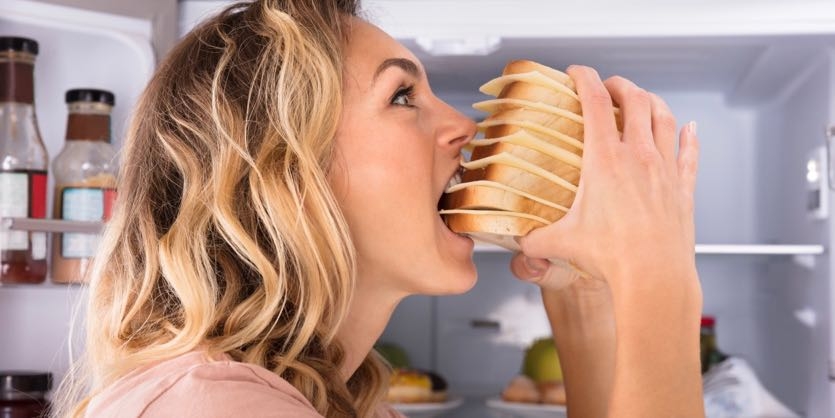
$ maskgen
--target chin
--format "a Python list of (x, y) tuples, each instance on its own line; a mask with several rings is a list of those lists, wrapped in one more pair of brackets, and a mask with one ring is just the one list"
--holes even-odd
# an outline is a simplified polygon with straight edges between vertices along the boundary
[(465, 261), (467, 262), (456, 263), (457, 265), (446, 268), (434, 275), (435, 279), (431, 283), (427, 283), (426, 290), (422, 294), (433, 296), (456, 295), (466, 293), (474, 287), (477, 281), (478, 275), (476, 267), (472, 257)]

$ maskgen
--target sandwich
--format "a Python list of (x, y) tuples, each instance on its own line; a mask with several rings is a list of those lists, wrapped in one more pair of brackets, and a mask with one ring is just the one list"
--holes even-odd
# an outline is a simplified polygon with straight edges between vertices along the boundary
[[(523, 236), (534, 229), (552, 224), (562, 218), (572, 206), (578, 190), (581, 175), (584, 138), (582, 110), (574, 83), (568, 74), (532, 61), (520, 60), (507, 63), (502, 75), (481, 86), (480, 91), (494, 98), (476, 103), (472, 107), (489, 115), (477, 125), (483, 137), (470, 142), (471, 157), (462, 161), (461, 183), (450, 185), (441, 202), (441, 214), (449, 228), (455, 232), (468, 235), (477, 240), (498, 245), (514, 251), (520, 250), (514, 237)], [(619, 129), (622, 125), (617, 108), (615, 114)]]

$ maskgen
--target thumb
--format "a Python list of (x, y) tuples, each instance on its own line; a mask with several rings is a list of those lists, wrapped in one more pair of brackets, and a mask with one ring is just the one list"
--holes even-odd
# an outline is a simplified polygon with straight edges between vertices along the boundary
[(537, 259), (528, 257), (522, 253), (514, 253), (514, 255), (510, 265), (511, 272), (518, 278), (525, 281), (529, 281), (542, 276), (551, 264), (548, 260), (542, 259)]
[(516, 239), (521, 248), (522, 253), (531, 258), (548, 259), (561, 259), (570, 261), (574, 260), (573, 251), (566, 238), (572, 236), (568, 229), (566, 222), (566, 218), (565, 218), (550, 225), (532, 230), (526, 235)]

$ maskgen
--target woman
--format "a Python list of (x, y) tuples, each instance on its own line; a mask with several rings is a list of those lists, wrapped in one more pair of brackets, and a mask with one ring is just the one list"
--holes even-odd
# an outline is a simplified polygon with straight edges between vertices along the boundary
[[(399, 301), (411, 294), (445, 295), (466, 292), (476, 281), (471, 240), (448, 231), (437, 213), (437, 203), (458, 165), (460, 151), (476, 133), (473, 123), (433, 95), (420, 62), (399, 43), (357, 16), (357, 1), (262, 0), (233, 6), (194, 30), (173, 50), (152, 79), (137, 108), (123, 160), (118, 213), (110, 222), (92, 277), (87, 325), (87, 356), (80, 370), (90, 381), (68, 381), (63, 403), (67, 415), (96, 417), (223, 416), (294, 417), (399, 416), (381, 404), (387, 381), (387, 368), (371, 349)], [(513, 273), (540, 286), (564, 363), (571, 417), (680, 417), (701, 415), (697, 330), (702, 299), (693, 258), (692, 200), (698, 146), (693, 126), (682, 131), (676, 156), (676, 124), (664, 102), (620, 77), (601, 82), (592, 69), (574, 66), (568, 70), (577, 83), (586, 123), (583, 183), (573, 208), (563, 220), (519, 240), (524, 251), (513, 259)], [(569, 282), (565, 273), (544, 259), (561, 257), (601, 279)], [(613, 100), (622, 107), (626, 126), (621, 138), (611, 117)], [(84, 391), (73, 405), (73, 391)]]

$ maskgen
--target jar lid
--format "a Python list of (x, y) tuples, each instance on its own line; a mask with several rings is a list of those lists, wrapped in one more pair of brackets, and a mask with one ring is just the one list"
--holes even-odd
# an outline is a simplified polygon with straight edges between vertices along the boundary
[(111, 106), (115, 106), (115, 96), (112, 92), (99, 89), (84, 88), (80, 89), (72, 89), (67, 91), (65, 97), (65, 103), (82, 102), (97, 102), (106, 104)]
[(706, 315), (701, 317), (701, 327), (714, 327), (715, 325), (715, 318), (712, 316), (708, 316)]
[(8, 51), (25, 52), (34, 55), (38, 54), (38, 42), (30, 38), (7, 36), (5, 36), (0, 38), (0, 51)]
[(27, 371), (0, 371), (0, 392), (4, 393), (14, 392), (33, 393), (37, 392), (44, 393), (50, 391), (52, 387), (52, 374), (47, 372)]

